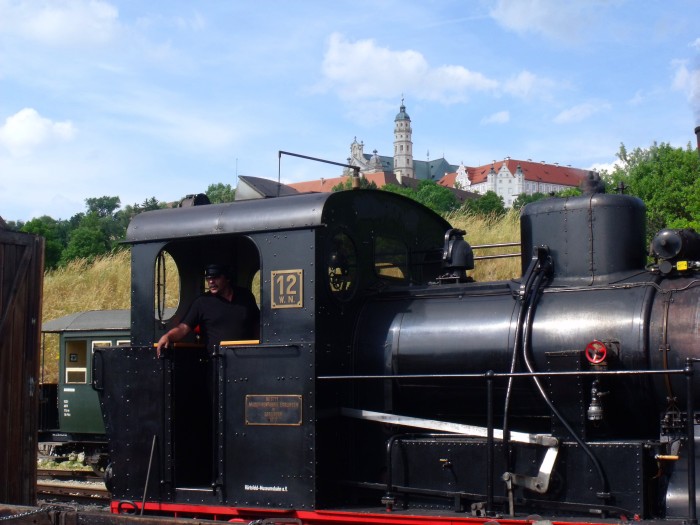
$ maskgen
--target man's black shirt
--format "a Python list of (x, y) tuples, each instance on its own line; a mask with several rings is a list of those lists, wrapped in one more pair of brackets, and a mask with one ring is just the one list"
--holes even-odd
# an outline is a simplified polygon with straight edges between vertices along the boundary
[(222, 341), (258, 339), (259, 321), (259, 311), (253, 295), (250, 290), (240, 287), (233, 287), (233, 297), (230, 302), (219, 296), (208, 292), (195, 299), (182, 322), (194, 330), (199, 325), (204, 342), (208, 348), (218, 344)]

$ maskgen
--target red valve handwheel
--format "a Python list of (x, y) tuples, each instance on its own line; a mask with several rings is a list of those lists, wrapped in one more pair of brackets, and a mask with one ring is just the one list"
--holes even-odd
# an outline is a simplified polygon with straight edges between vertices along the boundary
[(587, 345), (585, 349), (585, 354), (588, 361), (593, 364), (598, 364), (602, 362), (606, 359), (607, 355), (607, 348), (604, 343), (594, 340)]

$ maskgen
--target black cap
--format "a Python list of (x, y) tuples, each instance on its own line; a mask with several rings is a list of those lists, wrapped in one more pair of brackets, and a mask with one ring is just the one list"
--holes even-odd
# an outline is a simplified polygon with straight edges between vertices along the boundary
[(225, 265), (217, 264), (211, 264), (206, 266), (205, 271), (205, 277), (208, 278), (213, 277), (217, 277), (223, 274), (223, 275), (227, 274), (227, 269)]

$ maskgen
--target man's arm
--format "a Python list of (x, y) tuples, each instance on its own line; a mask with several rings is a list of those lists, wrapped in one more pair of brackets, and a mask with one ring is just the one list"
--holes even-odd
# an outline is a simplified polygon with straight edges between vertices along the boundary
[(168, 348), (171, 342), (176, 342), (182, 339), (191, 332), (190, 326), (184, 323), (180, 323), (179, 325), (165, 333), (159, 340), (157, 346), (157, 357), (160, 357), (163, 347)]

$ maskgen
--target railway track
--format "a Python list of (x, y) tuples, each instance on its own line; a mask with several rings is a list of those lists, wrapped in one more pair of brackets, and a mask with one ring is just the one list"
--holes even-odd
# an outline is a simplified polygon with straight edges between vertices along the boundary
[(39, 469), (37, 475), (37, 492), (38, 498), (48, 501), (72, 502), (81, 505), (106, 505), (110, 499), (110, 494), (99, 475), (91, 471), (77, 470), (43, 469)]

